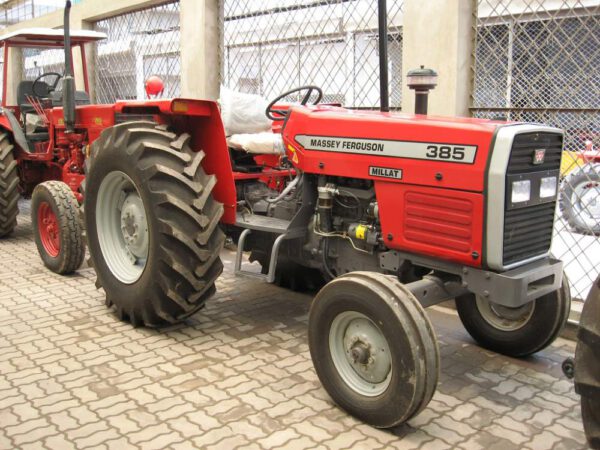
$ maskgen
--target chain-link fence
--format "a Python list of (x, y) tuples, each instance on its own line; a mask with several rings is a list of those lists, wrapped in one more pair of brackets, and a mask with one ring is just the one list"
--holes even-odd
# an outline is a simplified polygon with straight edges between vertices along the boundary
[(171, 1), (166, 4), (106, 19), (95, 23), (94, 29), (106, 33), (109, 39), (97, 43), (95, 59), (96, 83), (96, 102), (101, 103), (111, 103), (117, 100), (137, 99), (145, 99), (144, 81), (155, 74), (163, 80), (165, 87), (162, 96), (168, 98), (180, 96), (180, 6), (178, 1)]
[(565, 135), (560, 202), (552, 248), (554, 255), (565, 262), (574, 297), (584, 300), (600, 269), (600, 77), (600, 6), (597, 0), (478, 0), (474, 57), (474, 84), (472, 94), (472, 114), (477, 117), (544, 123), (564, 129)]
[[(348, 107), (365, 108), (376, 108), (379, 104), (379, 70), (377, 2), (370, 0), (330, 0), (259, 2), (248, 0), (222, 0), (222, 22), (223, 46), (221, 76), (222, 84), (237, 91), (260, 94), (269, 99), (295, 87), (311, 84), (321, 87), (324, 92), (324, 102), (340, 103)], [(389, 0), (388, 5), (388, 40), (390, 95), (390, 104), (394, 109), (401, 106), (402, 76), (402, 0)]]

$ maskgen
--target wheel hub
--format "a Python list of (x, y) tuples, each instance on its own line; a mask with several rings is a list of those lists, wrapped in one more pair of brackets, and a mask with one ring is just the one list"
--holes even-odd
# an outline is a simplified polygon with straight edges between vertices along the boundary
[(148, 246), (148, 233), (146, 216), (142, 201), (135, 191), (128, 194), (123, 204), (121, 211), (121, 229), (124, 241), (128, 249), (135, 257), (139, 258), (146, 257)]
[(329, 342), (331, 354), (339, 374), (350, 387), (362, 395), (371, 396), (378, 395), (385, 391), (390, 382), (391, 376), (391, 354), (387, 341), (378, 327), (363, 314), (351, 310), (338, 315), (332, 323)]
[(505, 331), (515, 331), (526, 325), (532, 317), (535, 307), (535, 300), (516, 308), (510, 308), (490, 301), (480, 296), (476, 296), (476, 302), (477, 306), (484, 320), (497, 329)]
[(586, 182), (578, 185), (574, 190), (574, 196), (575, 198), (573, 203), (579, 206), (580, 214), (595, 221), (590, 224), (593, 226), (596, 220), (600, 219), (600, 203), (598, 199), (600, 196), (600, 184), (593, 182)]
[(99, 187), (96, 208), (96, 223), (98, 240), (104, 260), (112, 274), (120, 281), (127, 284), (135, 283), (141, 276), (145, 268), (149, 250), (149, 238), (147, 217), (143, 202), (132, 179), (124, 173), (119, 171), (113, 171), (105, 176)]
[(60, 242), (58, 220), (51, 207), (46, 201), (40, 204), (38, 211), (38, 231), (42, 245), (50, 257), (57, 257), (60, 251)]

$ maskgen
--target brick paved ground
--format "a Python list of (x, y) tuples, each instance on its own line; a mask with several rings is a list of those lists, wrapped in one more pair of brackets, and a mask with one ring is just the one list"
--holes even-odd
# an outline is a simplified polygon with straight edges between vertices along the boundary
[[(254, 281), (237, 279), (227, 270), (219, 283), (219, 295), (188, 323), (159, 331), (133, 328), (121, 322), (103, 306), (103, 293), (95, 289), (93, 271), (85, 268), (72, 277), (58, 277), (44, 269), (37, 255), (28, 218), (28, 202), (22, 202), (22, 213), (14, 236), (0, 242), (0, 448), (145, 448), (294, 448), (374, 448), (555, 449), (585, 448), (578, 402), (571, 383), (561, 377), (560, 362), (574, 351), (574, 342), (562, 339), (536, 357), (521, 362), (484, 351), (473, 344), (452, 311), (440, 307), (429, 310), (439, 336), (442, 359), (442, 371), (437, 393), (427, 409), (405, 426), (386, 432), (362, 424), (334, 406), (320, 385), (311, 364), (306, 337), (307, 314), (311, 298)], [(225, 252), (223, 257), (231, 263), (232, 253)]]

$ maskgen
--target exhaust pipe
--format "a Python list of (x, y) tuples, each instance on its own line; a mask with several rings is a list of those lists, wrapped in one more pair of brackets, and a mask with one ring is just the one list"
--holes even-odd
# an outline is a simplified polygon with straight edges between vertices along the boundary
[(380, 82), (380, 112), (389, 112), (389, 93), (388, 70), (388, 58), (387, 33), (388, 29), (387, 16), (387, 4), (386, 0), (378, 0), (378, 18), (379, 40), (379, 60)]
[(72, 54), (70, 32), (70, 19), (71, 1), (67, 0), (64, 11), (64, 41), (65, 63), (65, 75), (63, 78), (63, 96), (62, 100), (64, 121), (66, 130), (66, 133), (73, 133), (75, 128), (76, 113), (75, 106), (75, 80), (73, 75)]

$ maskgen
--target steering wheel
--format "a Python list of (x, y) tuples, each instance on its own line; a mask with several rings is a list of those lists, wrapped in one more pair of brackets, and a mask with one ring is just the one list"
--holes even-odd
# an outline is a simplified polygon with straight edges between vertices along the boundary
[(53, 84), (46, 84), (48, 88), (48, 94), (56, 90), (58, 83), (63, 76), (61, 74), (54, 72), (47, 72), (37, 77), (33, 83), (32, 90), (33, 94), (40, 98), (45, 97), (46, 93), (40, 94), (36, 88), (40, 87), (40, 82), (44, 78), (50, 76), (55, 76), (56, 78)]
[(323, 97), (323, 91), (319, 87), (312, 85), (307, 85), (286, 92), (280, 95), (271, 102), (267, 107), (265, 113), (268, 118), (273, 121), (281, 121), (285, 120), (288, 110), (275, 109), (273, 106), (286, 97), (293, 94), (307, 90), (306, 93), (300, 102), (300, 105), (307, 105), (314, 92), (317, 92), (317, 97), (309, 104), (315, 105), (319, 103)]

